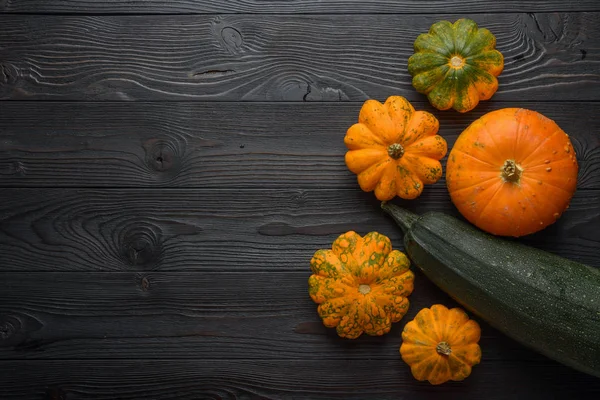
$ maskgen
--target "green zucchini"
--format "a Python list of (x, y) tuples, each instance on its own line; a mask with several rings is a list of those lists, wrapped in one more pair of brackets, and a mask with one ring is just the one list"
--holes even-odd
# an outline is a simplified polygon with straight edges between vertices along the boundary
[(600, 377), (600, 270), (520, 243), (492, 236), (452, 216), (438, 212), (428, 212), (419, 216), (395, 205), (383, 202), (381, 207), (400, 227), (404, 233), (404, 244), (406, 253), (412, 261), (431, 281), (465, 308), (503, 333), (526, 346), (559, 362), (583, 372)]

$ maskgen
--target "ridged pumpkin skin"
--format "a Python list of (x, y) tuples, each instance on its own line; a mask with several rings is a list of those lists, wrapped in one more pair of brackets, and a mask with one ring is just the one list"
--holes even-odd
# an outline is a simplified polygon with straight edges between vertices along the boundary
[(472, 123), (467, 129), (460, 134), (448, 157), (446, 181), (452, 201), (463, 216), (479, 228), (494, 235), (518, 237), (536, 232), (555, 222), (566, 209), (576, 189), (578, 169), (576, 155), (568, 135), (552, 120), (535, 111), (516, 108), (506, 108), (488, 113)]
[(439, 161), (447, 153), (447, 142), (438, 134), (439, 122), (431, 113), (416, 110), (403, 96), (391, 96), (382, 104), (376, 100), (367, 100), (362, 106), (357, 123), (351, 126), (347, 131), (344, 142), (349, 150), (345, 156), (345, 162), (350, 171), (356, 174), (360, 188), (366, 192), (374, 191), (378, 200), (389, 200), (397, 196), (406, 199), (414, 199), (422, 193), (425, 184), (435, 183), (442, 175), (442, 167)]
[(413, 320), (407, 323), (402, 333), (402, 344), (400, 348), (401, 357), (411, 368), (412, 375), (419, 381), (428, 381), (435, 386), (451, 380), (456, 381), (462, 381), (471, 374), (472, 367), (481, 361), (481, 350), (478, 344), (480, 339), (481, 331), (477, 322), (469, 319), (466, 313), (460, 308), (449, 309), (442, 305), (436, 304), (431, 307), (420, 310)]
[(332, 328), (336, 327), (338, 335), (345, 338), (354, 339), (364, 333), (374, 336), (384, 335), (390, 331), (392, 323), (397, 322), (405, 315), (409, 307), (408, 295), (412, 292), (414, 276), (409, 268), (410, 264), (408, 258), (401, 252), (392, 248), (389, 238), (376, 232), (371, 232), (362, 237), (355, 232), (350, 231), (341, 235), (333, 242), (332, 249), (317, 250), (311, 260), (311, 269), (313, 273), (308, 280), (310, 297), (318, 305), (318, 313), (326, 327)]
[(467, 112), (476, 107), (480, 100), (489, 100), (498, 89), (498, 77), (504, 68), (504, 59), (502, 54), (495, 49), (496, 38), (490, 31), (484, 28), (479, 28), (473, 20), (467, 19), (459, 19), (453, 24), (447, 21), (441, 21), (432, 25), (428, 33), (419, 35), (414, 44), (414, 54), (408, 59), (408, 70), (413, 78), (412, 83), (414, 87), (418, 92), (426, 94), (431, 104), (439, 110), (446, 110), (452, 108), (461, 113)]

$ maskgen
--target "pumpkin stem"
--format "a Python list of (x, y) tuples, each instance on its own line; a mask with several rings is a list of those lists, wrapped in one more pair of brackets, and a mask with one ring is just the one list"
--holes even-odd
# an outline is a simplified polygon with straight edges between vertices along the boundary
[(461, 69), (465, 64), (466, 63), (464, 58), (458, 55), (454, 55), (450, 60), (450, 66), (455, 69)]
[(447, 342), (443, 341), (437, 344), (436, 349), (437, 352), (442, 355), (446, 355), (446, 356), (450, 355), (452, 351), (451, 347)]
[(507, 182), (519, 183), (523, 170), (521, 166), (519, 166), (514, 160), (506, 160), (501, 170), (502, 171), (501, 175), (503, 179)]
[(396, 159), (398, 159), (402, 157), (404, 153), (404, 149), (402, 145), (399, 143), (392, 143), (388, 148), (388, 154), (391, 158)]
[(364, 295), (368, 294), (371, 290), (371, 288), (369, 285), (365, 284), (360, 284), (358, 288), (359, 292)]
[(381, 203), (381, 207), (385, 213), (389, 214), (395, 222), (399, 225), (405, 235), (409, 230), (410, 230), (412, 226), (419, 217), (418, 215), (397, 206), (384, 201)]

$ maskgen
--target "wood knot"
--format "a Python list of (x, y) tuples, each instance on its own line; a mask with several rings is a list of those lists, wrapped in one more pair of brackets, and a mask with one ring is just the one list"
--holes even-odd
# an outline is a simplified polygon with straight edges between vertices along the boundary
[(122, 253), (123, 257), (130, 265), (137, 266), (149, 266), (156, 265), (160, 260), (162, 256), (162, 233), (158, 227), (150, 226), (140, 226), (142, 227), (133, 228), (123, 233), (122, 244), (123, 242)]
[(214, 35), (217, 39), (221, 45), (228, 53), (233, 54), (237, 54), (243, 52), (243, 37), (240, 31), (234, 27), (225, 24), (222, 18), (218, 17), (212, 21), (211, 26)]
[(303, 206), (308, 200), (308, 194), (305, 190), (299, 189), (294, 191), (291, 195), (291, 199), (294, 204), (299, 207)]
[(236, 53), (240, 51), (243, 43), (243, 39), (240, 31), (235, 28), (230, 26), (227, 26), (221, 29), (221, 36), (224, 42), (229, 49), (233, 49)]
[(19, 79), (20, 73), (19, 69), (15, 65), (8, 63), (0, 63), (0, 85), (13, 85)]
[(15, 327), (15, 322), (13, 318), (6, 316), (0, 316), (0, 341), (7, 341), (15, 335), (18, 330), (18, 323)]
[(135, 285), (143, 294), (144, 295), (148, 295), (151, 290), (153, 285), (152, 278), (151, 276), (145, 273), (135, 273), (134, 278)]
[(40, 339), (34, 339), (35, 333), (43, 329), (44, 324), (31, 315), (18, 313), (11, 313), (9, 314), (0, 314), (0, 347), (7, 346), (11, 346), (15, 352), (25, 352), (38, 351), (42, 349), (44, 342)]
[(142, 291), (146, 292), (150, 290), (150, 282), (148, 278), (149, 277), (143, 276), (140, 281), (140, 286), (142, 290)]
[(170, 142), (157, 139), (153, 139), (145, 143), (144, 147), (146, 154), (146, 163), (150, 169), (159, 172), (163, 172), (176, 170), (180, 162), (180, 152), (177, 146)]

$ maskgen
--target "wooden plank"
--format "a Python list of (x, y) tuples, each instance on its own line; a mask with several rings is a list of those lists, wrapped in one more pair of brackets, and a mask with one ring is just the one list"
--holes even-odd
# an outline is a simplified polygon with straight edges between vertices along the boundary
[[(397, 248), (402, 248), (400, 230), (381, 211), (374, 195), (356, 190), (159, 190), (5, 189), (0, 194), (0, 265), (3, 271), (137, 271), (305, 271), (307, 263), (316, 249), (330, 246), (338, 235), (349, 230), (355, 230), (363, 234), (375, 230), (389, 236)], [(599, 267), (597, 254), (600, 249), (600, 190), (578, 190), (568, 210), (555, 224), (536, 234), (521, 238), (523, 242)], [(437, 184), (429, 187), (417, 201), (397, 202), (419, 213), (435, 210), (457, 215), (444, 186)]]
[[(316, 312), (316, 306), (308, 296), (307, 281), (310, 271), (258, 272), (146, 273), (0, 273), (0, 333), (0, 360), (21, 359), (108, 359), (285, 360), (397, 360), (401, 333), (405, 323), (413, 318), (420, 309), (436, 304), (454, 307), (459, 306), (414, 268), (416, 274), (415, 288), (410, 297), (410, 309), (404, 319), (393, 325), (391, 333), (378, 337), (361, 336), (356, 342), (338, 338), (334, 329), (325, 328)], [(483, 329), (481, 345), (484, 350), (485, 370), (524, 360), (561, 372), (562, 366), (514, 342), (482, 321), (478, 321)]]
[[(142, 359), (169, 358), (180, 359), (393, 359), (397, 358), (398, 340), (405, 322), (413, 318), (419, 309), (438, 303), (455, 304), (418, 271), (409, 313), (403, 321), (394, 325), (391, 333), (381, 337), (363, 337), (353, 344), (336, 337), (335, 330), (324, 327), (316, 312), (316, 305), (309, 299), (307, 281), (311, 271), (305, 262), (302, 271), (282, 271), (174, 273), (0, 273), (0, 333), (0, 359), (93, 359), (97, 358)], [(483, 325), (486, 357), (491, 360), (513, 360), (532, 355), (490, 327)], [(502, 356), (508, 350), (512, 355)]]
[(496, 364), (494, 370), (483, 362), (473, 369), (472, 375), (463, 382), (451, 382), (438, 387), (416, 382), (399, 357), (395, 360), (301, 360), (263, 361), (199, 360), (177, 361), (168, 360), (68, 361), (20, 361), (0, 362), (0, 384), (7, 398), (18, 400), (27, 399), (112, 400), (165, 399), (191, 400), (204, 399), (259, 399), (263, 400), (286, 399), (368, 399), (375, 398), (383, 400), (414, 399), (418, 400), (479, 398), (483, 392), (489, 400), (513, 398), (542, 399), (553, 398), (595, 399), (600, 388), (600, 380), (574, 372), (566, 368), (556, 369), (535, 361), (523, 360), (519, 363)]
[[(2, 62), (0, 77), (0, 99), (63, 100), (174, 100), (197, 99), (228, 101), (329, 101), (364, 100), (369, 97), (382, 98), (395, 94), (415, 100), (425, 98), (413, 89), (406, 65), (416, 37), (440, 19), (456, 20), (463, 14), (399, 15), (337, 15), (113, 16), (28, 16), (0, 15), (0, 55)], [(472, 14), (472, 18), (495, 34), (506, 61), (495, 100), (600, 100), (600, 39), (599, 13), (578, 12), (543, 14)]]
[(489, 12), (536, 12), (559, 11), (598, 11), (600, 8), (595, 0), (580, 0), (576, 2), (567, 2), (560, 0), (547, 0), (542, 2), (534, 0), (473, 0), (469, 1), (449, 0), (441, 1), (437, 0), (424, 2), (420, 0), (330, 0), (326, 1), (314, 0), (271, 0), (266, 8), (264, 2), (257, 0), (169, 0), (138, 0), (134, 2), (126, 0), (49, 0), (0, 0), (0, 12), (9, 13), (46, 13), (91, 14), (95, 13), (142, 14), (240, 13), (287, 14), (333, 13), (338, 14), (361, 13), (437, 13), (441, 8), (446, 12), (464, 13)]
[[(345, 166), (343, 137), (348, 127), (356, 121), (361, 103), (187, 103), (137, 103), (5, 102), (2, 106), (3, 117), (0, 123), (0, 187), (117, 187), (262, 188), (285, 189), (333, 188), (358, 189), (356, 178)], [(518, 106), (535, 110), (553, 119), (571, 136), (580, 167), (578, 188), (600, 188), (600, 123), (596, 116), (600, 114), (600, 103), (538, 102), (520, 102)], [(451, 147), (462, 130), (486, 112), (517, 105), (513, 103), (496, 101), (484, 104), (467, 114), (436, 111), (426, 103), (415, 101), (414, 106), (434, 113), (440, 120), (440, 132)]]

